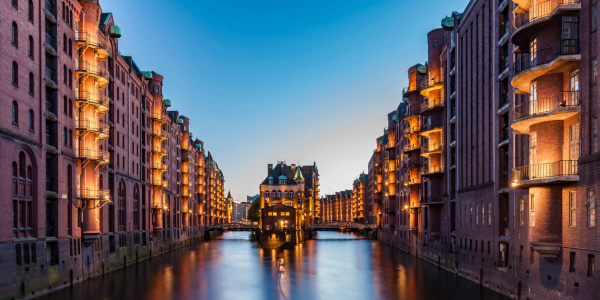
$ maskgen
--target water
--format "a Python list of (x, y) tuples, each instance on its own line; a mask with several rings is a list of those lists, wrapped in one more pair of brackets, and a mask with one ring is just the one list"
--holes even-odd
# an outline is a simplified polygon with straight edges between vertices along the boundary
[[(263, 250), (250, 240), (250, 232), (227, 232), (220, 239), (192, 245), (107, 274), (43, 296), (37, 299), (61, 300), (68, 299), (103, 300), (234, 299), (408, 299), (422, 300), (437, 299), (478, 299), (503, 300), (508, 298), (416, 258), (381, 242), (353, 235), (334, 232), (318, 232), (318, 238), (301, 245), (295, 250)], [(279, 262), (280, 258), (284, 260), (283, 267)]]

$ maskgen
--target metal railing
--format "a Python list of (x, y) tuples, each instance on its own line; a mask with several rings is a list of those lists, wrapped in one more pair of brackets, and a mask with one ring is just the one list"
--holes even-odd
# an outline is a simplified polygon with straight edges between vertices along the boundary
[(153, 163), (150, 165), (151, 169), (163, 170), (167, 170), (167, 165), (163, 163)]
[(516, 60), (513, 66), (513, 76), (537, 66), (547, 64), (553, 61), (560, 56), (565, 55), (571, 55), (580, 54), (579, 39), (563, 39), (546, 49), (539, 50), (533, 53), (528, 53), (522, 54), (520, 58)]
[(84, 59), (77, 59), (75, 63), (76, 69), (76, 71), (80, 72), (84, 72), (94, 76), (100, 77), (104, 78), (108, 80), (110, 75), (107, 68), (97, 63), (91, 63), (88, 61)]
[(440, 142), (436, 142), (434, 143), (430, 143), (427, 145), (423, 145), (421, 151), (423, 153), (433, 152), (435, 151), (444, 150), (444, 144)]
[(108, 162), (109, 158), (110, 157), (108, 152), (103, 150), (99, 150), (88, 148), (78, 148), (80, 149), (75, 149), (75, 154), (78, 159), (84, 159)]
[(438, 97), (440, 98), (429, 99), (429, 100), (424, 102), (421, 106), (421, 112), (423, 112), (427, 110), (432, 109), (436, 107), (442, 107), (444, 104), (444, 98), (442, 97)]
[[(438, 84), (442, 84), (443, 82), (443, 78), (442, 69), (437, 69), (435, 70), (430, 70), (427, 76), (422, 80), (421, 85), (421, 89), (425, 89), (433, 86)], [(439, 74), (435, 76), (431, 76), (432, 73), (436, 73)]]
[(560, 107), (571, 107), (580, 105), (580, 91), (569, 91), (565, 92), (560, 92), (552, 96), (545, 98), (527, 101), (513, 108), (514, 115), (514, 119), (517, 120), (524, 117), (532, 116), (550, 112)]
[(106, 39), (99, 33), (97, 31), (95, 35), (90, 34), (86, 31), (76, 31), (75, 34), (75, 41), (81, 43), (85, 43), (89, 45), (107, 50), (109, 50), (110, 45)]
[(578, 160), (561, 160), (553, 162), (540, 164), (529, 165), (518, 167), (513, 169), (513, 180), (524, 180), (545, 179), (557, 177), (561, 176), (578, 175)]
[(151, 150), (153, 153), (166, 154), (167, 154), (167, 149), (163, 147), (158, 147), (156, 146), (151, 148), (153, 149)]
[(49, 79), (53, 81), (57, 81), (55, 79), (55, 71), (48, 67), (46, 67), (45, 70), (45, 76), (48, 80)]
[(53, 15), (54, 15), (54, 4), (49, 0), (45, 0), (45, 9)]
[(405, 153), (406, 152), (416, 150), (418, 150), (420, 147), (420, 143), (419, 142), (412, 144), (408, 144), (404, 145), (403, 149)]
[(403, 185), (406, 186), (416, 184), (420, 184), (421, 182), (420, 178), (411, 178), (403, 180)]
[(45, 43), (50, 46), (56, 50), (55, 38), (50, 35), (50, 34), (46, 32), (45, 37)]
[(91, 93), (87, 91), (80, 91), (82, 90), (75, 92), (75, 100), (81, 102), (85, 102), (90, 104), (104, 106), (108, 108), (110, 104), (110, 99), (109, 97), (104, 95)]
[(151, 135), (155, 137), (166, 138), (167, 138), (167, 132), (160, 130), (155, 129), (155, 130), (152, 131)]
[(97, 199), (108, 200), (110, 197), (110, 190), (106, 190), (93, 188), (81, 188), (76, 190), (76, 198), (85, 199)]
[(500, 133), (499, 141), (502, 142), (509, 139), (509, 127), (505, 127), (501, 129)]
[(423, 131), (428, 131), (437, 129), (442, 128), (444, 128), (445, 124), (445, 120), (443, 119), (429, 119), (428, 121), (423, 123), (422, 130)]
[(165, 115), (162, 113), (152, 113), (151, 115), (151, 119), (154, 120), (161, 120), (161, 121), (165, 119)]
[(515, 29), (525, 25), (532, 21), (545, 17), (549, 16), (558, 6), (563, 5), (568, 5), (580, 3), (580, 0), (549, 0), (547, 1), (539, 2), (533, 5), (529, 8), (528, 12), (515, 14), (514, 21), (513, 25)]
[(416, 126), (412, 127), (408, 127), (404, 129), (404, 134), (406, 135), (415, 133), (420, 131), (420, 126)]
[(444, 169), (442, 166), (438, 166), (436, 165), (437, 166), (432, 166), (423, 168), (422, 171), (421, 175), (425, 175), (439, 173), (444, 171)]
[(82, 120), (80, 119), (75, 121), (75, 129), (78, 130), (94, 132), (102, 134), (108, 135), (110, 130), (110, 126), (104, 123), (87, 120)]

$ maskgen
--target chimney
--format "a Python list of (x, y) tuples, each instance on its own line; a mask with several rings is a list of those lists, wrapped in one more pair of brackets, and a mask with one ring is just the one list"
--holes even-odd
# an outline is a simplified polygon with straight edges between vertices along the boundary
[(291, 164), (291, 168), (292, 172), (294, 172), (295, 174), (296, 170), (296, 164)]
[(268, 172), (267, 176), (269, 176), (273, 169), (273, 164), (268, 164)]

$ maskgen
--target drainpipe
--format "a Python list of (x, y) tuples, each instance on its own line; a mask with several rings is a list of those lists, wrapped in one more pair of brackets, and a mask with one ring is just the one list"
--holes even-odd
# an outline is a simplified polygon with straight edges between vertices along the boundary
[[(131, 147), (131, 78), (130, 77), (131, 71), (130, 69), (127, 75), (127, 107), (126, 109), (128, 117), (128, 122), (127, 126), (128, 130), (128, 142), (127, 147)], [(133, 150), (134, 149), (130, 148), (130, 151), (128, 151), (128, 176), (131, 177), (131, 154)], [(131, 217), (131, 204), (129, 200), (127, 204), (128, 208), (128, 223), (130, 223)]]

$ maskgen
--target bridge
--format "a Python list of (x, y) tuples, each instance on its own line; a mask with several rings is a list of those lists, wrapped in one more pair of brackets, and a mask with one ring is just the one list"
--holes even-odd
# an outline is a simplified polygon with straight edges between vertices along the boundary
[(352, 222), (340, 221), (333, 222), (327, 222), (319, 224), (310, 225), (309, 228), (312, 231), (373, 231), (377, 228), (377, 224), (365, 224)]
[(229, 223), (225, 224), (219, 224), (211, 225), (206, 227), (206, 231), (259, 231), (260, 229), (259, 225), (255, 225), (236, 223)]

